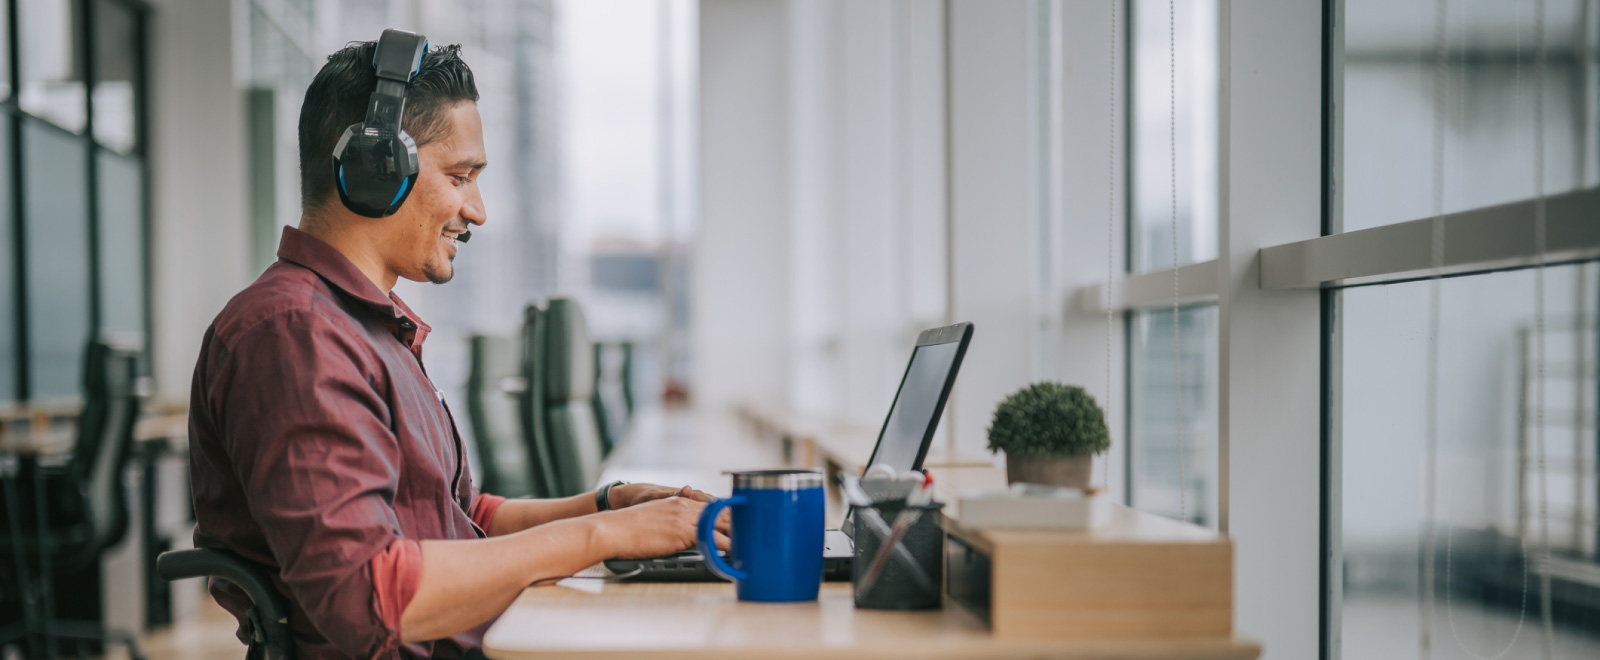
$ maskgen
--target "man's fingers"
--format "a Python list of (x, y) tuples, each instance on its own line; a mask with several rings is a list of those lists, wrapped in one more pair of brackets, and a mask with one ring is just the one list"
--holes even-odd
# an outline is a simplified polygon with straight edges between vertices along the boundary
[(716, 545), (719, 550), (727, 551), (731, 549), (731, 538), (723, 532), (719, 531), (714, 534)]
[(711, 502), (716, 498), (705, 492), (694, 489), (690, 486), (686, 485), (677, 492), (677, 496), (686, 498), (701, 502)]

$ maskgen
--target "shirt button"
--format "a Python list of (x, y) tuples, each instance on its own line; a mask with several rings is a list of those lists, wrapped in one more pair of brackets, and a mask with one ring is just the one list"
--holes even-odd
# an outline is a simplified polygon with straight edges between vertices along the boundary
[(404, 329), (410, 330), (414, 328), (415, 324), (408, 320), (402, 320), (399, 325)]

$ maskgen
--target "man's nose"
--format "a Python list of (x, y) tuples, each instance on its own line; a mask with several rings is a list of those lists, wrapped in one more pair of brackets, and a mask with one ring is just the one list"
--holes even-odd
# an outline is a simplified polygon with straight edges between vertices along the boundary
[(473, 195), (466, 201), (461, 210), (461, 215), (464, 220), (474, 225), (483, 225), (486, 220), (486, 213), (481, 196), (477, 195)]

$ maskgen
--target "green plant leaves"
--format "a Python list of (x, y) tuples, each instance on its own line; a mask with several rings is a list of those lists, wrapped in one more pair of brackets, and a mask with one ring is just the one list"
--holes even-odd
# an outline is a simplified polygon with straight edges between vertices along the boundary
[(988, 430), (988, 448), (992, 451), (1002, 451), (1011, 456), (1078, 456), (1103, 452), (1110, 447), (1109, 431), (1102, 410), (1093, 398), (1081, 387), (1051, 382), (1039, 382), (1028, 386), (1006, 397), (997, 407)]

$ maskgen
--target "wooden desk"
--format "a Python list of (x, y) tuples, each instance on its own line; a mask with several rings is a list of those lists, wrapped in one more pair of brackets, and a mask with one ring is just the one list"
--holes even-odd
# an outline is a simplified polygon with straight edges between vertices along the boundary
[[(995, 639), (977, 618), (947, 600), (945, 609), (925, 612), (890, 612), (854, 609), (851, 584), (825, 582), (817, 602), (788, 604), (739, 603), (732, 584), (681, 583), (674, 584), (584, 582), (598, 594), (560, 586), (528, 588), (488, 631), (483, 650), (493, 660), (530, 660), (550, 658), (631, 658), (699, 660), (761, 658), (903, 658), (921, 660), (944, 658), (1183, 659), (1247, 659), (1259, 657), (1259, 645), (1244, 639), (1160, 641), (1040, 641)], [(646, 413), (640, 418), (633, 437), (608, 463), (602, 481), (626, 477), (672, 484), (686, 482), (716, 494), (725, 494), (730, 480), (720, 470), (781, 466), (784, 455), (770, 433), (752, 429), (749, 417), (707, 412)], [(953, 503), (961, 490), (1004, 485), (1003, 470), (992, 467), (933, 468), (941, 498)]]
[(993, 639), (978, 620), (956, 606), (929, 612), (888, 612), (855, 609), (849, 583), (825, 583), (817, 602), (788, 604), (739, 603), (730, 584), (694, 584), (605, 584), (598, 595), (560, 587), (538, 587), (527, 590), (486, 634), (484, 652), (493, 660), (537, 660), (561, 658), (646, 658), (656, 660), (703, 660), (761, 658), (818, 658), (829, 660), (904, 658), (910, 660), (946, 658), (1178, 659), (1243, 660), (1259, 657), (1259, 645), (1245, 640), (1166, 642), (1060, 642), (1004, 641)]
[(75, 433), (72, 427), (50, 426), (52, 427), (30, 429), (25, 431), (10, 431), (0, 432), (0, 454), (30, 457), (50, 457), (69, 454), (75, 442)]

